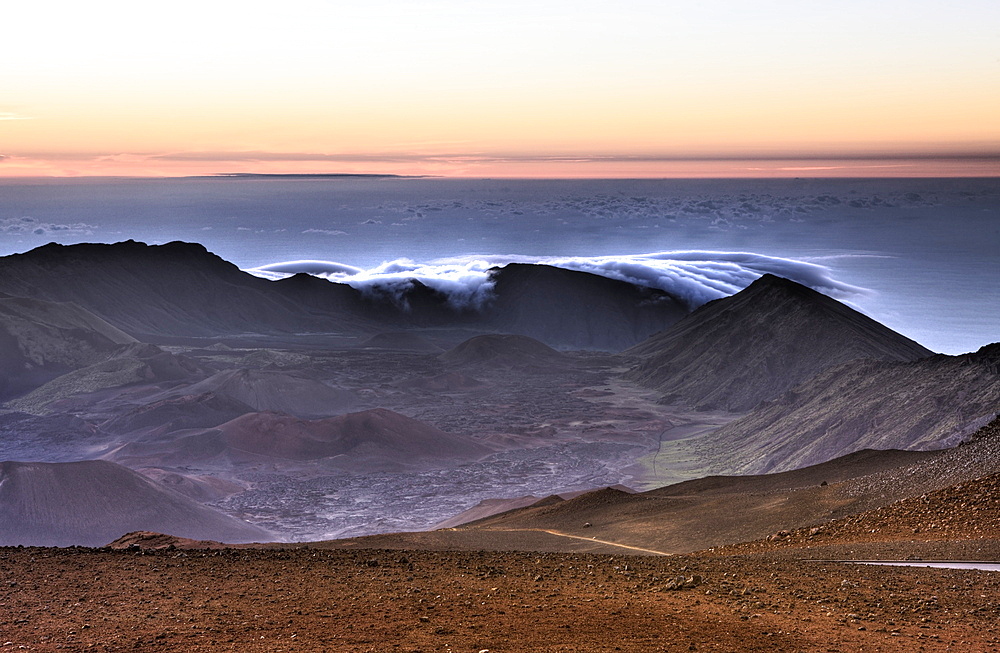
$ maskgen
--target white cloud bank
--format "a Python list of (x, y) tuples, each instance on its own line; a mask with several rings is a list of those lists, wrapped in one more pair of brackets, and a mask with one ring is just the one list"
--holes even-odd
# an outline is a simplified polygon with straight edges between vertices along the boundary
[(638, 255), (591, 257), (537, 257), (513, 255), (494, 255), (447, 258), (421, 263), (406, 259), (397, 259), (368, 270), (334, 262), (312, 260), (283, 262), (246, 270), (252, 274), (271, 279), (279, 279), (298, 273), (304, 273), (349, 285), (364, 292), (398, 298), (414, 279), (448, 296), (450, 304), (457, 308), (481, 306), (490, 297), (493, 287), (489, 270), (512, 263), (540, 264), (590, 273), (668, 292), (694, 308), (712, 300), (736, 293), (764, 274), (769, 273), (795, 281), (840, 300), (849, 302), (871, 295), (871, 291), (835, 280), (829, 267), (810, 262), (747, 252), (696, 251), (669, 251)]
[(26, 235), (43, 236), (76, 235), (92, 235), (98, 226), (81, 222), (60, 224), (40, 221), (32, 217), (25, 216), (21, 217), (0, 219), (0, 234), (18, 236)]

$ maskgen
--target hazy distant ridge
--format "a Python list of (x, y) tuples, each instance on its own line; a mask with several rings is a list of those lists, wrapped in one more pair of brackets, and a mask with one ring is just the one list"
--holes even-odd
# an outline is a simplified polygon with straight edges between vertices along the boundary
[(687, 312), (684, 304), (665, 292), (591, 274), (533, 265), (511, 265), (491, 271), (495, 289), (488, 302), (478, 308), (455, 307), (449, 296), (416, 280), (382, 292), (366, 292), (302, 274), (272, 282), (246, 273), (196, 244), (177, 242), (156, 246), (129, 241), (115, 244), (48, 245), (26, 253), (0, 258), (0, 292), (49, 301), (75, 301), (134, 337), (151, 342), (173, 337), (216, 337), (228, 335), (322, 333), (365, 338), (380, 331), (448, 327), (484, 332), (508, 332), (531, 336), (560, 348), (622, 349), (675, 322)]

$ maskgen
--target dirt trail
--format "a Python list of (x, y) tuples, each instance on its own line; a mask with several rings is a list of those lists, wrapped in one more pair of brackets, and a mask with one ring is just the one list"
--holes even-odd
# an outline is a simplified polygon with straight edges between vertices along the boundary
[(595, 537), (587, 537), (569, 534), (554, 530), (537, 528), (525, 528), (523, 529), (483, 529), (495, 532), (541, 532), (561, 537), (602, 544), (638, 552), (660, 556), (669, 556), (674, 554), (666, 552), (623, 544), (607, 540), (599, 539)]

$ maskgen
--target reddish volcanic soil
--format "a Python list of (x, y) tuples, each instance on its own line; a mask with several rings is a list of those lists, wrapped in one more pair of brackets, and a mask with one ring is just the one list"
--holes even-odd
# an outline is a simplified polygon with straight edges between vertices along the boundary
[[(565, 553), (396, 551), (291, 549), (144, 550), (0, 548), (0, 651), (473, 651), (906, 651), (994, 651), (1000, 648), (1000, 574), (989, 572), (869, 567), (759, 555), (754, 557), (637, 557)], [(684, 577), (682, 589), (670, 589), (676, 577)]]
[[(830, 561), (848, 559), (1000, 559), (1000, 475), (991, 475), (813, 527), (775, 533), (763, 539), (685, 555), (633, 555), (619, 544), (544, 530), (499, 531), (467, 529), (375, 536), (291, 548), (287, 545), (245, 545), (240, 548), (149, 533), (133, 533), (104, 548), (0, 548), (0, 651), (310, 651), (423, 652), (685, 651), (838, 652), (1000, 651), (1000, 572), (872, 566)], [(480, 550), (502, 548), (561, 548), (561, 552)]]

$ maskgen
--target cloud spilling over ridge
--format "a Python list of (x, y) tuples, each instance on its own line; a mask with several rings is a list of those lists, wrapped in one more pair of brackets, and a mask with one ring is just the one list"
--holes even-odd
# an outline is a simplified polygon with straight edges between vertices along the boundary
[(247, 270), (251, 274), (271, 279), (279, 279), (298, 273), (304, 273), (349, 285), (367, 294), (388, 298), (406, 309), (405, 292), (417, 281), (446, 296), (449, 305), (456, 309), (477, 309), (490, 298), (494, 283), (491, 279), (488, 270), (496, 265), (480, 259), (453, 262), (437, 261), (423, 264), (407, 259), (397, 259), (368, 270), (333, 262), (312, 260), (284, 262)]
[(246, 270), (252, 274), (275, 280), (301, 272), (349, 285), (364, 292), (389, 296), (399, 300), (414, 279), (447, 296), (450, 304), (456, 308), (477, 308), (489, 299), (493, 286), (489, 270), (512, 263), (540, 264), (588, 273), (665, 291), (687, 303), (692, 309), (710, 301), (734, 294), (767, 272), (798, 282), (837, 299), (849, 302), (871, 295), (871, 291), (836, 280), (828, 267), (807, 261), (743, 252), (699, 251), (669, 251), (637, 255), (590, 257), (541, 257), (510, 255), (488, 255), (447, 258), (420, 263), (407, 259), (394, 260), (366, 270), (338, 263), (322, 261), (294, 261), (274, 264)]

